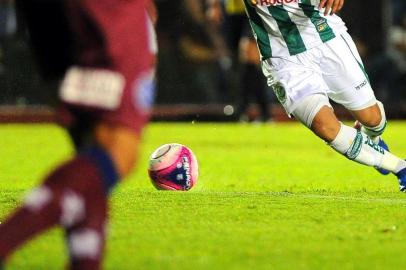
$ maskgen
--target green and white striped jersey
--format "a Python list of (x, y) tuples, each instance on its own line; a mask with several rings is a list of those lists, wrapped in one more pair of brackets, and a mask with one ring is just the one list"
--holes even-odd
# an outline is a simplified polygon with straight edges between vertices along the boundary
[(248, 17), (263, 60), (273, 57), (285, 57), (291, 55), (296, 55), (330, 40), (344, 32), (347, 31), (345, 24), (339, 16), (335, 15), (324, 16), (323, 12), (318, 7), (320, 0), (256, 0), (257, 4), (253, 4), (251, 0), (243, 0), (245, 5)]

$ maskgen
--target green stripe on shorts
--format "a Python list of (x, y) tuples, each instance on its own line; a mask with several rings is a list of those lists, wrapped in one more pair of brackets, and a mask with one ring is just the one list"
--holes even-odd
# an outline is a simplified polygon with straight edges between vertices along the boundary
[(349, 49), (356, 62), (357, 62), (360, 68), (364, 74), (366, 78), (368, 81), (369, 84), (370, 82), (369, 77), (362, 63), (358, 61), (358, 60), (355, 56), (352, 50), (351, 49), (351, 48), (345, 38), (341, 35), (341, 37)]

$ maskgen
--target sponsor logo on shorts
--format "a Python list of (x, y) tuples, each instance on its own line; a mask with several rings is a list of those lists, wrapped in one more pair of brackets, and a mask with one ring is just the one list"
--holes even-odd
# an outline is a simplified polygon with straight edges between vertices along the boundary
[(275, 83), (277, 84), (272, 85), (273, 90), (277, 98), (281, 104), (284, 104), (286, 102), (287, 98), (286, 90), (285, 89), (283, 85), (279, 82)]
[(367, 80), (364, 80), (361, 84), (355, 87), (356, 90), (360, 90), (368, 84)]

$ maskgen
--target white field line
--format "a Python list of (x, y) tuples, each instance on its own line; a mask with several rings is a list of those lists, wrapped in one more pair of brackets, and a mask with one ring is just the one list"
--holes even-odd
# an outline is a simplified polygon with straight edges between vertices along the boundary
[[(331, 200), (353, 202), (364, 202), (388, 204), (397, 205), (406, 205), (406, 194), (404, 194), (404, 199), (400, 198), (385, 198), (363, 197), (357, 197), (357, 194), (351, 194), (350, 196), (340, 195), (329, 195), (306, 193), (277, 192), (257, 192), (253, 191), (241, 192), (211, 191), (199, 191), (195, 192), (187, 193), (182, 193), (183, 196), (191, 197), (201, 196), (216, 197), (223, 198), (223, 203), (225, 199), (234, 198), (250, 198), (254, 200), (258, 196), (267, 196), (271, 198), (291, 198), (314, 199)], [(141, 192), (141, 197), (146, 196), (161, 197), (157, 192), (148, 192)], [(170, 195), (178, 197), (180, 193), (174, 193)], [(362, 195), (362, 192), (359, 193)], [(134, 192), (133, 190), (130, 192)]]
[(362, 197), (356, 197), (356, 195), (349, 196), (337, 195), (310, 194), (304, 193), (277, 192), (229, 192), (231, 193), (225, 192), (211, 192), (207, 194), (214, 195), (214, 194), (219, 195), (223, 195), (227, 196), (231, 195), (246, 196), (267, 196), (283, 198), (283, 197), (290, 198), (316, 199), (332, 200), (354, 202), (363, 202), (380, 203), (387, 204), (406, 205), (406, 193), (405, 195), (405, 199), (399, 198), (384, 198)]
[[(340, 196), (331, 195), (309, 194), (290, 194), (287, 196), (306, 198), (313, 199), (339, 200), (348, 201), (355, 202), (353, 201), (366, 202), (372, 202), (388, 204), (401, 204), (406, 205), (406, 198), (405, 199), (393, 198), (394, 199), (388, 198), (374, 198), (356, 197), (350, 196), (352, 197)], [(406, 193), (405, 196), (406, 197)]]

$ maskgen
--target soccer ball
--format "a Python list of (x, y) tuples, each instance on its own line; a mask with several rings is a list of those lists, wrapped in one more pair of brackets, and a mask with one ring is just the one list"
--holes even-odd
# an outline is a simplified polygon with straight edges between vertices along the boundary
[(152, 153), (149, 160), (149, 165), (148, 172), (153, 185), (160, 190), (179, 190), (186, 191), (191, 189), (196, 184), (198, 176), (198, 165), (196, 157), (190, 149), (183, 145), (175, 143), (167, 144), (161, 146)]

